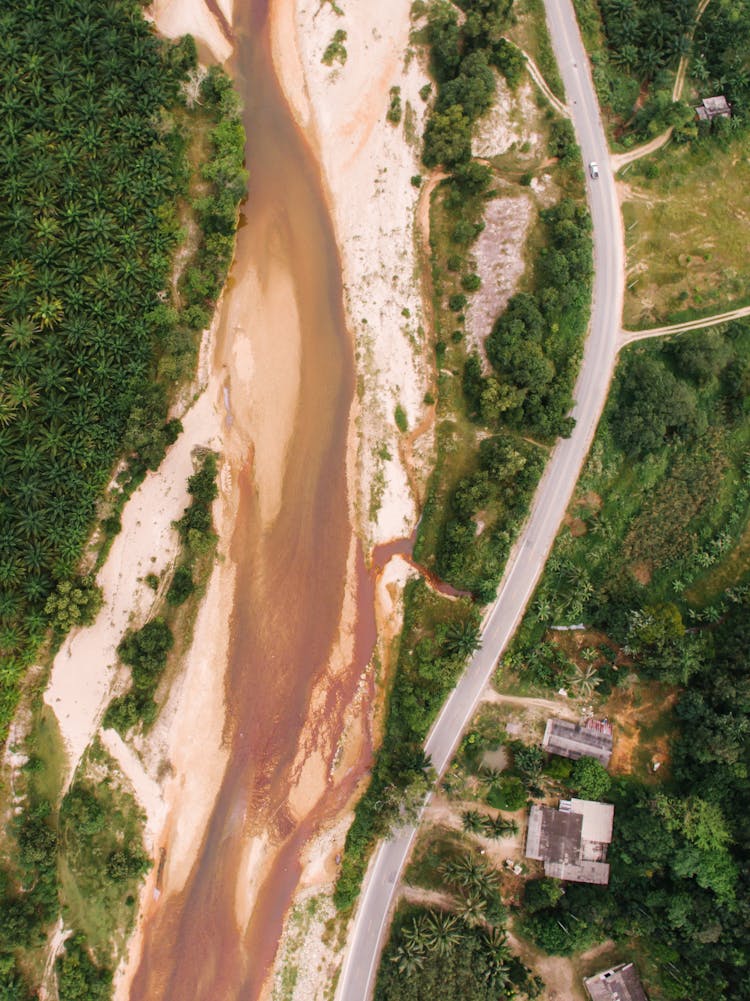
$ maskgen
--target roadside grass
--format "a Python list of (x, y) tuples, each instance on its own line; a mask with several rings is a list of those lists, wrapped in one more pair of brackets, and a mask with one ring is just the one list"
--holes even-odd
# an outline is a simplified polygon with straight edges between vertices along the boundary
[(508, 38), (515, 43), (533, 58), (543, 75), (548, 86), (557, 97), (564, 101), (565, 97), (564, 88), (552, 47), (547, 24), (543, 0), (520, 0), (515, 6), (515, 23), (508, 33)]
[(151, 866), (142, 847), (144, 816), (115, 763), (97, 740), (89, 748), (63, 804), (60, 823), (60, 839), (59, 880), (65, 922), (84, 933), (99, 962), (114, 967), (124, 951), (136, 914), (138, 889), (143, 873)]
[[(502, 690), (525, 695), (541, 694), (569, 683), (584, 661), (564, 648), (577, 633), (551, 633), (549, 626), (583, 623), (596, 629), (614, 628), (614, 637), (592, 645), (598, 651), (591, 662), (600, 680), (599, 696), (626, 681), (630, 661), (622, 650), (629, 615), (636, 609), (666, 603), (678, 607), (687, 624), (716, 622), (726, 599), (726, 584), (737, 584), (746, 576), (750, 495), (748, 458), (750, 427), (741, 412), (730, 417), (719, 378), (713, 378), (696, 390), (697, 405), (705, 426), (697, 440), (673, 438), (645, 457), (635, 458), (620, 450), (614, 432), (618, 418), (617, 399), (624, 368), (621, 360), (605, 412), (574, 496), (539, 585), (514, 640), (495, 677)], [(740, 322), (714, 335), (731, 348), (726, 371), (750, 368), (750, 326)], [(672, 362), (675, 339), (657, 339), (627, 348), (623, 355), (631, 360), (634, 354)], [(689, 348), (699, 349), (704, 331), (683, 335)]]
[(750, 276), (746, 267), (747, 245), (747, 221), (750, 216), (750, 160), (742, 137), (721, 148), (718, 143), (698, 140), (688, 145), (673, 144), (651, 156), (626, 167), (618, 177), (629, 185), (623, 210), (626, 237), (628, 275), (623, 317), (625, 328), (640, 329), (702, 315), (707, 316), (746, 304), (750, 299)]
[(471, 842), (465, 835), (449, 828), (434, 826), (421, 831), (410, 861), (404, 875), (404, 882), (409, 885), (439, 892), (450, 892), (440, 871), (441, 864), (448, 859), (457, 859), (471, 850)]

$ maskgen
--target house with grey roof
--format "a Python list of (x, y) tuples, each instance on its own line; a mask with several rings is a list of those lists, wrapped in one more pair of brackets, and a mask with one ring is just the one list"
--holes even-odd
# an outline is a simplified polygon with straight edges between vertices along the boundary
[(719, 117), (728, 118), (732, 116), (731, 106), (727, 101), (725, 96), (722, 95), (713, 97), (704, 98), (699, 106), (695, 108), (698, 119), (704, 121), (711, 121), (715, 118)]
[(589, 720), (577, 724), (564, 719), (551, 718), (547, 721), (542, 746), (547, 752), (575, 760), (585, 756), (595, 758), (606, 768), (609, 764), (612, 754), (613, 742), (612, 725), (606, 720)]
[(561, 800), (558, 809), (545, 805), (533, 804), (529, 817), (526, 844), (526, 857), (544, 862), (545, 875), (563, 880), (604, 885), (608, 884), (610, 867), (606, 860), (608, 847), (612, 840), (614, 805), (585, 800)]
[(584, 984), (591, 1001), (649, 1001), (642, 985), (637, 971), (633, 963), (624, 963), (585, 979)]

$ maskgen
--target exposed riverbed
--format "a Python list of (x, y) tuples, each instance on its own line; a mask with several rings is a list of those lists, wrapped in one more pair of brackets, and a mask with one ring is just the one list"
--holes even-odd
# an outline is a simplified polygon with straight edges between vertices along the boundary
[[(347, 486), (347, 452), (354, 387), (353, 350), (344, 319), (339, 258), (314, 159), (289, 112), (271, 61), (266, 0), (250, 0), (235, 11), (235, 76), (245, 107), (250, 183), (233, 267), (217, 334), (214, 367), (223, 373), (232, 416), (224, 444), (239, 490), (235, 524), (228, 555), (237, 569), (225, 683), (227, 767), (194, 865), (182, 888), (170, 892), (168, 840), (166, 890), (144, 926), (142, 957), (130, 991), (133, 1001), (259, 998), (300, 873), (300, 852), (310, 836), (343, 810), (372, 755), (367, 730), (369, 688), (362, 676), (376, 642), (372, 586), (352, 531)], [(337, 757), (345, 729), (350, 733), (345, 768)]]

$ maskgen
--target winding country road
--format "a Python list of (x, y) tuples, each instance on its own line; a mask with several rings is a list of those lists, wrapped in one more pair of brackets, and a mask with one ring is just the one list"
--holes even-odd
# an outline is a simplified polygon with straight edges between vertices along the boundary
[[(587, 174), (588, 199), (593, 222), (595, 275), (591, 324), (575, 394), (575, 429), (569, 439), (560, 441), (554, 449), (536, 494), (530, 516), (509, 559), (497, 599), (485, 618), (481, 648), (475, 653), (434, 724), (425, 745), (438, 776), (445, 770), (500, 656), (514, 632), (543, 569), (590, 446), (606, 398), (617, 355), (624, 288), (624, 258), (622, 224), (608, 149), (588, 62), (570, 0), (544, 0), (552, 41), (568, 100), (568, 106), (585, 163), (599, 162), (599, 179), (593, 182)], [(409, 825), (379, 847), (369, 867), (350, 936), (336, 995), (337, 1001), (365, 1001), (372, 991), (382, 944), (399, 879), (416, 834), (416, 827)]]

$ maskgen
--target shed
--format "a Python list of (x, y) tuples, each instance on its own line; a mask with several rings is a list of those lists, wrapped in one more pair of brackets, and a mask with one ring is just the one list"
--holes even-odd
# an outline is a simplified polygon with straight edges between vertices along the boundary
[(713, 96), (715, 97), (704, 98), (699, 106), (695, 108), (696, 113), (699, 119), (705, 121), (710, 121), (717, 117), (730, 118), (732, 113), (731, 106), (727, 101), (725, 95)]
[(626, 963), (598, 973), (591, 977), (584, 979), (584, 985), (589, 996), (594, 1001), (649, 1001), (642, 985), (637, 971), (633, 963)]
[(599, 761), (604, 767), (608, 767), (611, 758), (613, 745), (612, 727), (607, 720), (590, 720), (580, 724), (557, 718), (551, 718), (547, 721), (542, 746), (547, 752), (575, 760), (585, 757), (592, 757)]

